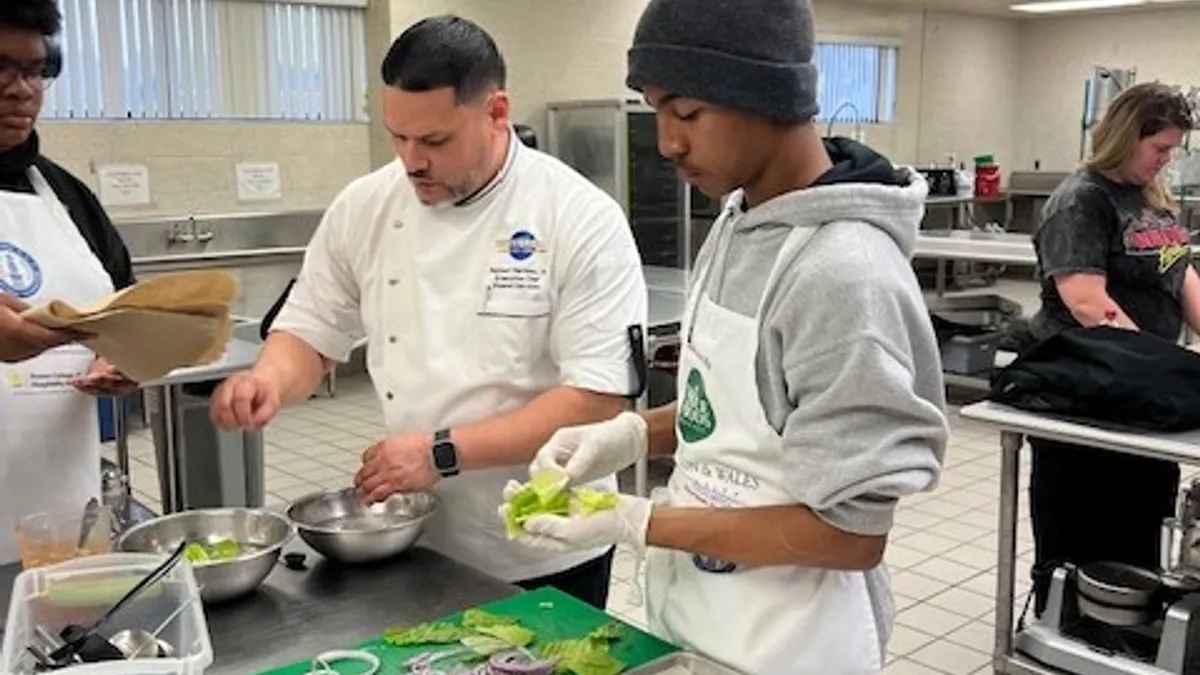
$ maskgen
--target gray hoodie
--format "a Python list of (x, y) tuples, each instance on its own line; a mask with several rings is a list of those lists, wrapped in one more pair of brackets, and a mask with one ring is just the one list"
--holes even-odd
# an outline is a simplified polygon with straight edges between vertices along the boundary
[[(928, 186), (917, 171), (893, 168), (887, 160), (855, 142), (837, 138), (826, 143), (836, 167), (810, 188), (788, 193), (746, 211), (740, 192), (729, 199), (729, 217), (707, 240), (701, 256), (716, 255), (706, 291), (711, 299), (724, 308), (751, 317), (762, 302), (756, 373), (760, 400), (770, 424), (782, 435), (785, 452), (782, 480), (794, 498), (840, 529), (866, 535), (884, 535), (890, 530), (898, 498), (936, 487), (945, 453), (948, 432), (939, 349), (923, 297), (911, 265), (912, 250), (923, 215)], [(764, 287), (786, 236), (795, 226), (820, 228), (794, 259), (779, 261), (784, 268), (773, 288)], [(867, 574), (883, 638), (890, 634), (891, 600), (884, 567)]]

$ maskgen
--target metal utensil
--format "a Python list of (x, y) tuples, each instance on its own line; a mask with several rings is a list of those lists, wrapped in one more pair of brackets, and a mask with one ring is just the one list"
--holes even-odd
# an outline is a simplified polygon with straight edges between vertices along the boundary
[(295, 535), (290, 521), (282, 515), (265, 509), (225, 508), (221, 509), (199, 509), (162, 516), (140, 524), (124, 533), (119, 539), (115, 549), (126, 552), (161, 552), (165, 546), (174, 546), (178, 542), (214, 542), (225, 539), (239, 542), (240, 554), (234, 559), (191, 563), (196, 580), (201, 589), (201, 599), (207, 603), (221, 602), (241, 596), (258, 588), (274, 567), (283, 549)]
[(59, 632), (65, 644), (49, 656), (60, 661), (74, 653), (83, 656), (85, 650), (94, 653), (97, 659), (111, 658), (113, 646), (108, 641), (95, 639), (95, 631), (145, 590), (165, 577), (182, 558), (186, 543), (181, 543), (167, 559), (134, 586), (98, 619), (89, 626), (81, 626), (77, 624), (70, 624)]
[(92, 497), (85, 506), (81, 522), (80, 531), (76, 549), (83, 549), (94, 526), (99, 516), (100, 502), (96, 497)]
[(126, 659), (147, 658), (171, 658), (175, 653), (174, 647), (168, 642), (160, 637), (163, 630), (196, 601), (199, 594), (190, 597), (173, 610), (158, 626), (154, 631), (147, 631), (143, 629), (125, 629), (114, 634), (109, 638), (109, 642), (124, 654)]
[(352, 487), (339, 490), (321, 491), (302, 496), (289, 505), (286, 512), (302, 539), (315, 550), (331, 560), (344, 563), (366, 563), (388, 558), (407, 550), (419, 538), (425, 522), (438, 508), (439, 500), (432, 492), (398, 493), (383, 502), (366, 506)]
[(174, 646), (150, 632), (142, 629), (125, 629), (113, 635), (109, 640), (124, 656), (128, 660), (143, 658), (169, 658), (174, 656)]

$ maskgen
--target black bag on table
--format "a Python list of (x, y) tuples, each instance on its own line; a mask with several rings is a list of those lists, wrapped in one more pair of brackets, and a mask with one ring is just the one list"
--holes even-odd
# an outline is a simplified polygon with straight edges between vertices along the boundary
[(1106, 326), (1071, 328), (1033, 346), (994, 376), (988, 399), (1023, 411), (1094, 420), (1106, 424), (1159, 432), (1181, 432), (1200, 428), (1200, 355), (1156, 335)]

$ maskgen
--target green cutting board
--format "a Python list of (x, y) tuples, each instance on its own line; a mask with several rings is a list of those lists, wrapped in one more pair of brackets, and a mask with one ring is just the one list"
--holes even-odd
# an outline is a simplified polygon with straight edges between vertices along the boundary
[[(554, 588), (545, 587), (483, 605), (478, 608), (490, 613), (515, 619), (524, 627), (538, 634), (538, 641), (532, 646), (548, 641), (583, 638), (592, 631), (616, 618)], [(628, 625), (625, 636), (610, 649), (612, 656), (625, 664), (627, 670), (642, 665), (662, 656), (676, 652), (679, 648)], [(380, 657), (382, 663), (379, 675), (394, 675), (406, 673), (405, 662), (418, 655), (443, 651), (455, 645), (436, 645), (413, 647), (396, 647), (386, 644), (380, 637), (358, 646)], [(310, 659), (262, 672), (257, 675), (306, 675), (312, 667)], [(346, 675), (363, 672), (363, 663), (346, 662), (341, 664), (333, 664), (335, 669)], [(436, 621), (457, 621), (462, 615), (458, 613)], [(345, 646), (330, 645), (329, 649), (339, 649)]]

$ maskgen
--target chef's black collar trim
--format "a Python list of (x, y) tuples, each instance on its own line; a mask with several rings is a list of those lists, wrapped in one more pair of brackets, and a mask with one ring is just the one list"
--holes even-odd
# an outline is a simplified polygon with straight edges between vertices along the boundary
[(493, 192), (507, 177), (510, 173), (517, 153), (522, 145), (510, 126), (509, 131), (509, 145), (505, 161), (500, 170), (491, 181), (472, 194), (454, 203), (454, 207), (465, 207), (477, 203)]

